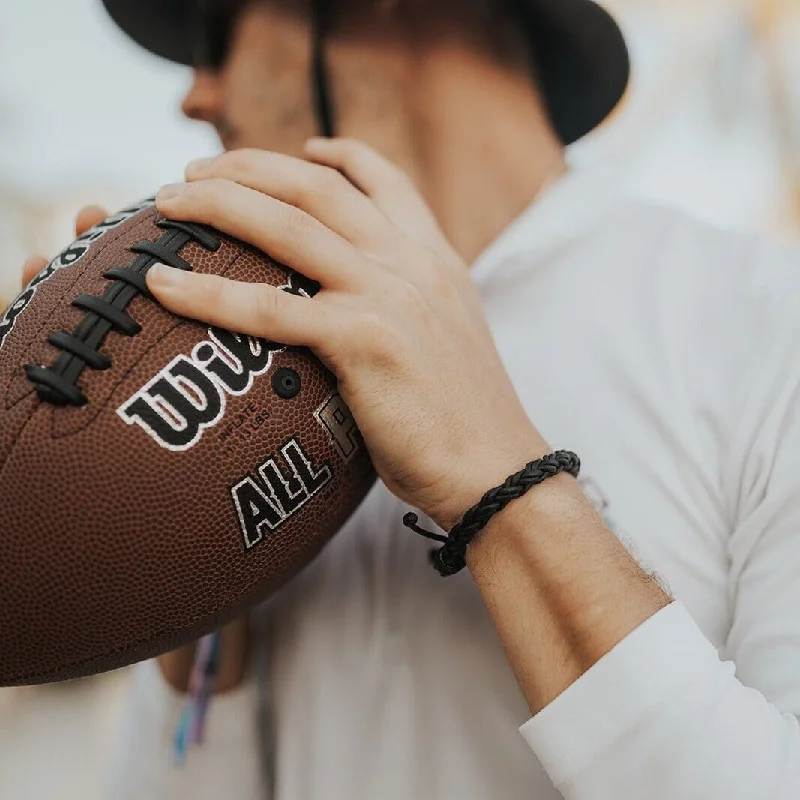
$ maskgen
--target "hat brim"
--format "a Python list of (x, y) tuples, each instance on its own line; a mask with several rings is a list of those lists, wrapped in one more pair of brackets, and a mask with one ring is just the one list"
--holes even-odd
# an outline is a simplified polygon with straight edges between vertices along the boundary
[(566, 144), (576, 141), (597, 127), (616, 108), (626, 91), (630, 76), (630, 57), (623, 34), (613, 17), (593, 0), (524, 0), (523, 9), (537, 64), (539, 85), (547, 104), (552, 122), (561, 140)]
[(113, 21), (135, 42), (152, 53), (173, 62), (188, 66), (193, 64), (193, 44), (192, 40), (193, 22), (193, 10), (197, 5), (195, 0), (101, 0)]
[[(610, 14), (592, 0), (516, 0), (532, 43), (537, 65), (538, 79), (555, 131), (563, 143), (570, 144), (593, 130), (614, 110), (626, 91), (630, 74), (629, 54), (622, 32)], [(197, 0), (101, 0), (110, 16), (123, 31), (145, 49), (174, 63), (192, 65), (192, 10)]]

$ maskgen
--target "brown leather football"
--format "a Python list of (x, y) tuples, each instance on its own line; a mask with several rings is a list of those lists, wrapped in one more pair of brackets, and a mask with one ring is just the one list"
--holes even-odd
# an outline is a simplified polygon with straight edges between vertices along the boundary
[(143, 277), (153, 262), (275, 286), (310, 299), (320, 286), (242, 242), (203, 226), (164, 220), (148, 200), (101, 223), (60, 254), (29, 285), (0, 318), (0, 685), (48, 682), (92, 674), (152, 657), (210, 632), (279, 588), (310, 562), (353, 513), (375, 481), (373, 466), (352, 416), (337, 391), (337, 380), (310, 351), (216, 329), (170, 314), (150, 297)]

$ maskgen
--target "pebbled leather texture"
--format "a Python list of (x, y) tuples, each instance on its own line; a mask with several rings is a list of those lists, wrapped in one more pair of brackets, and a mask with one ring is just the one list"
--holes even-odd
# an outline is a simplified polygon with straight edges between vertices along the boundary
[[(355, 511), (377, 478), (357, 428), (349, 432), (347, 453), (315, 412), (328, 403), (339, 404), (335, 377), (305, 348), (283, 348), (274, 353), (268, 370), (254, 377), (249, 392), (224, 394), (224, 413), (188, 450), (169, 450), (138, 424), (127, 424), (117, 411), (178, 355), (190, 357), (196, 344), (209, 340), (208, 326), (174, 316), (148, 298), (138, 295), (125, 310), (143, 329), (134, 338), (111, 331), (99, 349), (113, 361), (108, 371), (84, 370), (78, 382), (89, 400), (85, 407), (57, 406), (41, 401), (23, 371), (26, 363), (50, 364), (59, 352), (46, 342), (49, 334), (61, 330), (72, 332), (85, 313), (69, 305), (81, 293), (101, 296), (109, 282), (101, 275), (111, 267), (130, 265), (137, 256), (127, 248), (144, 239), (155, 241), (164, 233), (150, 204), (92, 242), (83, 256), (39, 284), (0, 347), (0, 640), (0, 685), (48, 682), (84, 676), (155, 656), (214, 630), (281, 587), (307, 565)], [(290, 439), (298, 442), (314, 469), (330, 468), (330, 479), (302, 506), (248, 549), (231, 490), (248, 477), (270, 495), (258, 468), (272, 456), (291, 491), (300, 491), (281, 449)], [(285, 285), (291, 270), (251, 247), (217, 232), (223, 245), (214, 253), (192, 241), (179, 251), (195, 271), (221, 274), (243, 281)], [(275, 371), (289, 367), (301, 377), (301, 392), (291, 399), (280, 398), (271, 384)], [(340, 404), (336, 419), (350, 413)]]

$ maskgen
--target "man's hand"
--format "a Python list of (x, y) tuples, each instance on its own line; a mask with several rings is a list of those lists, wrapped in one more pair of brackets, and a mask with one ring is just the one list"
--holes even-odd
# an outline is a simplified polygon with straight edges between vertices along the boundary
[[(187, 167), (187, 183), (163, 188), (156, 200), (159, 209), (166, 217), (205, 223), (248, 242), (321, 284), (321, 289), (312, 299), (294, 296), (266, 284), (248, 284), (156, 265), (146, 276), (152, 292), (170, 311), (215, 325), (289, 345), (309, 347), (338, 378), (340, 390), (362, 432), (377, 471), (389, 490), (449, 530), (488, 490), (551, 449), (527, 417), (496, 350), (466, 265), (447, 243), (427, 207), (406, 176), (363, 143), (343, 140), (313, 140), (307, 148), (308, 161), (261, 151), (234, 151)], [(469, 548), (466, 559), (533, 714), (542, 709), (634, 629), (669, 602), (669, 597), (638, 565), (596, 513), (575, 480), (562, 474), (499, 513)]]
[(206, 223), (248, 242), (323, 285), (314, 299), (293, 296), (267, 284), (250, 285), (215, 276), (186, 273), (158, 264), (148, 272), (148, 286), (165, 307), (182, 316), (289, 345), (308, 346), (339, 378), (339, 389), (361, 429), (379, 476), (395, 495), (420, 509), (448, 529), (488, 490), (550, 449), (528, 419), (496, 350), (467, 267), (446, 240), (427, 205), (404, 174), (366, 145), (348, 139), (309, 141), (306, 161), (266, 151), (240, 150), (188, 165), (187, 183), (162, 188), (155, 205), (168, 218)]

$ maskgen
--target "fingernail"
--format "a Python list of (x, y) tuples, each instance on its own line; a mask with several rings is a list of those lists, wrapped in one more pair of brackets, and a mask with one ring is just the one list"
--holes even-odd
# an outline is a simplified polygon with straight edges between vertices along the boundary
[(154, 282), (159, 288), (174, 288), (179, 286), (183, 281), (185, 277), (183, 271), (166, 265), (157, 261), (149, 269), (146, 276), (148, 282)]
[(186, 186), (186, 183), (175, 183), (173, 184), (168, 184), (162, 187), (158, 192), (156, 197), (157, 201), (169, 200), (180, 196), (183, 192)]
[(187, 165), (186, 170), (187, 175), (191, 172), (199, 172), (211, 165), (216, 160), (212, 157), (206, 157), (193, 160)]

